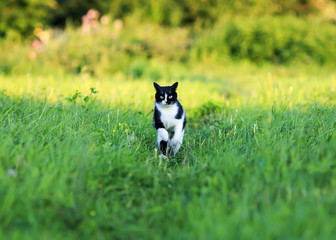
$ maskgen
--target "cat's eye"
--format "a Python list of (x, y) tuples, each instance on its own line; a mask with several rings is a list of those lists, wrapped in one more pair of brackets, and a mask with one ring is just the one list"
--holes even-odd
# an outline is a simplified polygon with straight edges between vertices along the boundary
[(172, 96), (167, 97), (170, 99), (172, 99)]
[(160, 99), (164, 99), (164, 97), (162, 96), (160, 96)]

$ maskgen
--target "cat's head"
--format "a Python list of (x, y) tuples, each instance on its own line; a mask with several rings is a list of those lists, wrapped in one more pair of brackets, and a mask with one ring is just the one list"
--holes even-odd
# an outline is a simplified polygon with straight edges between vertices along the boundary
[(157, 103), (164, 105), (170, 105), (175, 104), (177, 100), (177, 96), (176, 89), (178, 85), (178, 82), (176, 82), (171, 86), (160, 86), (156, 83), (154, 81), (154, 86), (156, 90), (155, 98)]

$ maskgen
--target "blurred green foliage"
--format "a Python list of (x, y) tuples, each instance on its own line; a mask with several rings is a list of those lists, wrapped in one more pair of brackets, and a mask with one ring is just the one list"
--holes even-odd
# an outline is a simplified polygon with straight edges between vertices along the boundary
[(2, 0), (0, 3), (0, 37), (8, 36), (17, 38), (21, 35), (26, 36), (33, 33), (34, 28), (40, 25), (48, 25), (48, 16), (50, 9), (52, 9), (54, 1), (52, 0)]
[[(24, 74), (44, 71), (49, 72), (63, 72), (76, 74), (105, 75), (120, 73), (135, 79), (146, 76), (154, 80), (159, 79), (161, 70), (156, 61), (189, 64), (201, 63), (222, 64), (226, 61), (247, 60), (257, 64), (267, 63), (286, 64), (296, 62), (324, 64), (336, 62), (336, 35), (335, 26), (332, 22), (317, 16), (327, 8), (335, 8), (331, 1), (303, 0), (278, 1), (272, 0), (225, 0), (213, 0), (193, 1), (189, 0), (153, 1), (120, 0), (112, 1), (46, 0), (7, 0), (0, 2), (0, 73), (7, 74), (14, 73)], [(66, 25), (65, 29), (53, 27)]]
[(102, 14), (108, 14), (115, 18), (123, 18), (128, 15), (135, 14), (139, 15), (141, 20), (146, 20), (152, 22), (169, 26), (182, 26), (194, 24), (198, 26), (209, 26), (216, 22), (223, 15), (235, 16), (240, 15), (256, 16), (293, 14), (299, 16), (307, 16), (321, 11), (327, 4), (330, 0), (321, 1), (315, 0), (289, 0), (285, 1), (271, 0), (204, 0), (200, 1), (186, 0), (153, 0), (149, 1), (143, 0), (115, 0), (111, 1), (101, 0), (27, 0), (2, 0), (0, 4), (0, 32), (1, 36), (6, 36), (12, 32), (26, 36), (32, 33), (33, 29), (38, 25), (42, 25), (46, 27), (61, 26), (65, 26), (67, 20), (79, 24), (82, 16), (90, 9), (98, 10)]
[(238, 18), (234, 19), (224, 18), (210, 29), (198, 31), (192, 31), (187, 28), (168, 28), (150, 23), (143, 23), (139, 25), (137, 18), (130, 18), (125, 22), (118, 20), (103, 24), (101, 19), (95, 19), (80, 28), (67, 27), (64, 31), (35, 29), (35, 40), (27, 41), (23, 44), (15, 44), (10, 40), (4, 39), (0, 41), (0, 74), (19, 74), (36, 73), (41, 74), (56, 73), (88, 74), (92, 76), (103, 76), (117, 74), (122, 74), (133, 79), (145, 77), (155, 80), (160, 79), (162, 70), (161, 64), (170, 62), (191, 66), (198, 63), (216, 65), (222, 65), (229, 61), (248, 61), (258, 64), (268, 63), (279, 64), (286, 64), (296, 63), (324, 65), (336, 63), (336, 36), (335, 25), (317, 20), (307, 20), (286, 16), (287, 17)]
[(217, 62), (224, 56), (229, 56), (230, 58), (239, 60), (246, 59), (256, 63), (270, 62), (275, 63), (289, 63), (295, 61), (310, 63), (314, 62), (319, 64), (323, 64), (329, 62), (335, 62), (336, 58), (336, 27), (330, 24), (322, 23), (318, 21), (308, 21), (293, 17), (268, 17), (251, 19), (241, 18), (226, 20), (218, 24), (200, 39), (196, 47), (198, 54), (208, 56)]

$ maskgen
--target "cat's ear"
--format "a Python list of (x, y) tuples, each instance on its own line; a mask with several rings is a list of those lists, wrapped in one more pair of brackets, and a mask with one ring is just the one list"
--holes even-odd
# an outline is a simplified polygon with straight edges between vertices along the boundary
[(175, 91), (176, 91), (178, 84), (178, 82), (175, 82), (171, 87), (172, 90)]
[(161, 88), (158, 84), (154, 82), (153, 84), (157, 92), (158, 92), (162, 89)]

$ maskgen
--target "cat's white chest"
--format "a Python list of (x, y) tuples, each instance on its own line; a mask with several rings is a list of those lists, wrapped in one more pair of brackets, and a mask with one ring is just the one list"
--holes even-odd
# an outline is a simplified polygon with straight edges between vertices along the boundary
[(178, 119), (176, 119), (176, 116), (178, 112), (178, 107), (176, 104), (168, 106), (161, 106), (158, 104), (157, 103), (157, 108), (158, 108), (161, 114), (161, 116), (160, 117), (163, 124), (167, 130), (170, 129), (174, 128), (178, 123)]

